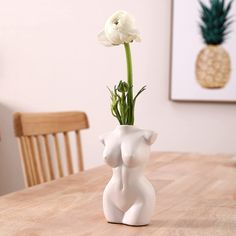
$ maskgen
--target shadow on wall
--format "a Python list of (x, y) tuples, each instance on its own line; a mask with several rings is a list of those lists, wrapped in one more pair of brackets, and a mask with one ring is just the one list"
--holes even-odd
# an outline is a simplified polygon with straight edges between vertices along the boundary
[(24, 187), (23, 177), (20, 159), (16, 139), (14, 133), (12, 115), (15, 110), (0, 103), (0, 138), (1, 136), (0, 145), (0, 195), (2, 195), (10, 192), (15, 191)]

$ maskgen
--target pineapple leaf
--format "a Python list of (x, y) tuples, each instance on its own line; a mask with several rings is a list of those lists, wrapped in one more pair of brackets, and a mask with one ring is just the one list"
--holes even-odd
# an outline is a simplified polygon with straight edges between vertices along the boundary
[(228, 5), (227, 4), (225, 11), (227, 15), (230, 10), (233, 2), (233, 0), (231, 0)]
[(221, 44), (225, 41), (226, 37), (225, 36), (230, 32), (229, 30), (230, 26), (233, 22), (230, 17), (229, 14), (230, 10), (232, 6), (233, 0), (232, 0), (227, 4), (226, 5), (225, 0), (209, 0), (210, 5), (208, 6), (202, 2), (200, 0), (199, 3), (201, 8), (200, 13), (201, 22), (199, 24), (201, 34), (205, 43), (207, 44), (211, 44), (216, 45)]

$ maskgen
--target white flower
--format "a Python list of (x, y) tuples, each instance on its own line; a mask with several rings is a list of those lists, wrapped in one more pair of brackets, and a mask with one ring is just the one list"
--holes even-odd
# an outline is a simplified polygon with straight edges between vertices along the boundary
[(135, 27), (135, 23), (134, 18), (131, 17), (127, 12), (123, 11), (118, 11), (113, 14), (113, 15), (109, 17), (105, 24), (104, 31), (101, 32), (98, 36), (99, 41), (106, 46), (113, 46), (121, 44), (128, 43), (135, 41), (141, 41), (138, 30)]

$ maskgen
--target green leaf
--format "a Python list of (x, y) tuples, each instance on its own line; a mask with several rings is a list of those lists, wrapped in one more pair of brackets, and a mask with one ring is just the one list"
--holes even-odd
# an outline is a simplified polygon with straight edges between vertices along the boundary
[(231, 0), (226, 6), (225, 0), (210, 0), (210, 5), (209, 7), (205, 4), (200, 1), (199, 2), (201, 9), (200, 13), (201, 21), (199, 24), (200, 30), (201, 33), (205, 43), (208, 44), (215, 44), (215, 45), (223, 43), (225, 40), (225, 31), (229, 32), (229, 28), (232, 23), (231, 19), (228, 15), (232, 5), (233, 1), (234, 0)]
[(133, 100), (134, 101), (134, 105), (135, 103), (137, 98), (142, 92), (146, 90), (146, 85), (144, 86), (140, 89), (136, 95)]

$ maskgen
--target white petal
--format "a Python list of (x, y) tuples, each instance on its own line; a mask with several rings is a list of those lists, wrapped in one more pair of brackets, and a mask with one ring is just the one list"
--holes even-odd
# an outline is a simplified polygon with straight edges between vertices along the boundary
[(124, 11), (118, 11), (113, 14), (113, 15), (109, 17), (105, 24), (104, 31), (105, 32), (100, 33), (99, 37), (100, 42), (101, 42), (106, 46), (118, 45), (120, 44), (127, 43), (135, 41), (141, 41), (139, 33), (135, 26), (135, 22), (134, 18)]
[(138, 35), (136, 35), (135, 41), (137, 42), (141, 42), (141, 37)]
[(100, 42), (105, 46), (109, 47), (110, 46), (114, 46), (112, 44), (107, 38), (104, 31), (103, 31), (98, 34), (98, 38), (99, 42)]

